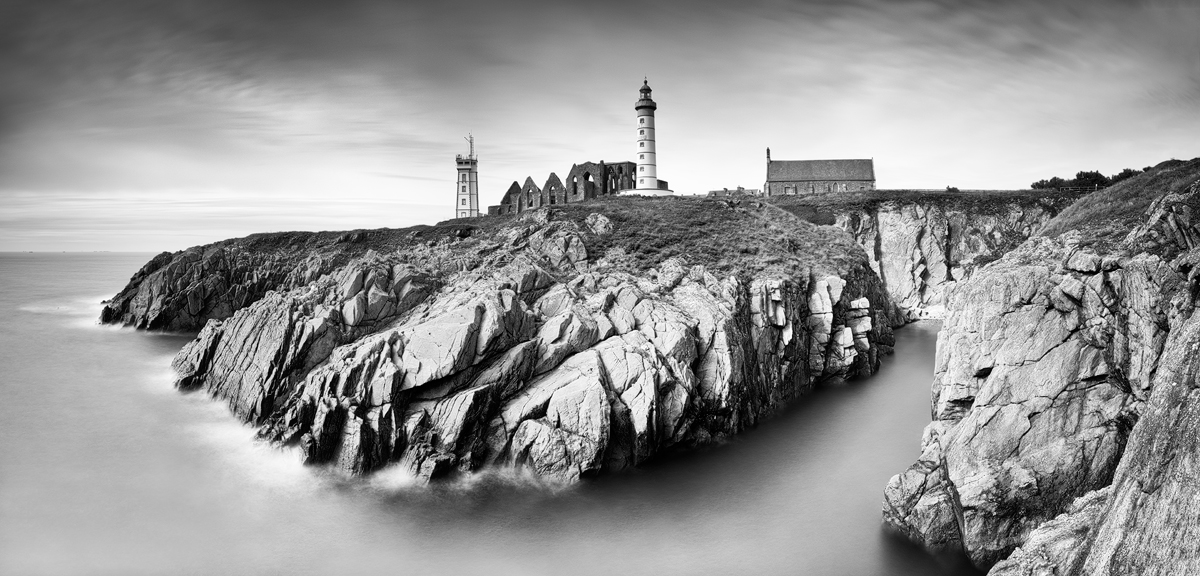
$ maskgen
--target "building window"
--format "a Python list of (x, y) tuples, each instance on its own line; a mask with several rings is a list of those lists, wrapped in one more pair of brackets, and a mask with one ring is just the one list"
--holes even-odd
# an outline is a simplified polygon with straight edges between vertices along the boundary
[(462, 174), (461, 175), (461, 180), (463, 181), (467, 181), (467, 175), (468, 174), (464, 173)]
[(645, 142), (639, 142), (639, 147), (644, 147)]
[(639, 118), (639, 124), (644, 124), (645, 119), (643, 118)]
[(645, 131), (643, 130), (639, 130), (639, 134), (642, 135), (646, 134), (645, 133)]
[(461, 200), (461, 205), (464, 205), (464, 207), (467, 203), (466, 199), (465, 198)]
[(639, 154), (639, 159), (644, 159), (644, 154)]
[(638, 169), (639, 172), (644, 172), (644, 166), (639, 166)]

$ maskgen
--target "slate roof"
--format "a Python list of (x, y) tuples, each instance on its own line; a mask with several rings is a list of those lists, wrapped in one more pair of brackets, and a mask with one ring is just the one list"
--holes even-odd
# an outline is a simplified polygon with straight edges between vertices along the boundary
[(806, 181), (874, 181), (875, 177), (872, 159), (844, 159), (842, 160), (807, 160), (785, 161), (768, 161), (767, 170), (767, 182)]

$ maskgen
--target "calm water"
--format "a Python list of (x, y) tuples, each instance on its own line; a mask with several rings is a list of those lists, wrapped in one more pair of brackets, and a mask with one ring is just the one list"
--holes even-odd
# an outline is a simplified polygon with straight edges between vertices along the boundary
[(419, 574), (972, 574), (956, 562), (935, 560), (882, 532), (879, 526), (881, 491), (888, 477), (916, 459), (921, 428), (926, 424), (936, 326), (914, 325), (899, 331), (897, 353), (873, 379), (817, 392), (788, 413), (722, 447), (665, 462), (646, 470), (560, 491), (488, 477), (430, 488), (408, 486), (402, 475), (386, 472), (366, 481), (345, 481), (300, 466), (294, 454), (255, 445), (251, 433), (201, 394), (181, 395), (172, 389), (168, 361), (188, 337), (149, 334), (95, 325), (100, 300), (115, 293), (150, 255), (110, 254), (0, 254), (0, 574), (328, 574), (357, 572)]

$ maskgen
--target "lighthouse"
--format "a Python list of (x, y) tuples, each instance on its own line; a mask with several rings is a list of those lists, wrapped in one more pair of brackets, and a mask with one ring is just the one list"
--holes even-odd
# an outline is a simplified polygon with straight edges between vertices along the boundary
[(466, 138), (469, 144), (469, 154), (465, 157), (461, 154), (456, 156), (457, 173), (456, 190), (456, 218), (479, 217), (478, 183), (478, 160), (474, 151), (473, 135)]
[(668, 189), (667, 182), (659, 179), (657, 173), (657, 156), (655, 132), (655, 113), (657, 106), (651, 96), (651, 89), (648, 84), (648, 80), (645, 79), (635, 106), (637, 125), (637, 136), (635, 189), (622, 191), (623, 194), (657, 195), (669, 195), (673, 193)]

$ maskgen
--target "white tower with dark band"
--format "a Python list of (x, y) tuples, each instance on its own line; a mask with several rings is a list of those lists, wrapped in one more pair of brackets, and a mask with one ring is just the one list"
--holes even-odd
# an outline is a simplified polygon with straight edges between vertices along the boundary
[(640, 89), (640, 96), (635, 105), (637, 120), (637, 136), (635, 185), (634, 190), (621, 191), (628, 194), (659, 195), (668, 195), (672, 193), (667, 187), (667, 182), (659, 180), (657, 172), (657, 156), (655, 132), (655, 113), (657, 106), (651, 96), (651, 89), (648, 85), (648, 81), (644, 80), (644, 84)]
[(467, 137), (469, 145), (469, 154), (465, 157), (461, 155), (456, 156), (457, 173), (456, 190), (456, 206), (455, 213), (457, 218), (475, 217), (479, 216), (478, 181), (478, 161), (474, 151), (473, 136)]

